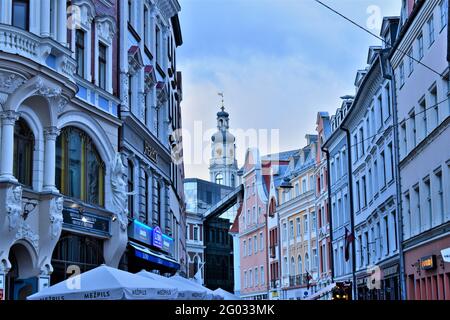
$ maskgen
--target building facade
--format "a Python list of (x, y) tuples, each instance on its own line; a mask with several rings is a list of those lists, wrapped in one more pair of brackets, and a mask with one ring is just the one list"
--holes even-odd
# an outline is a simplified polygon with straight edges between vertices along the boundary
[(315, 182), (315, 211), (317, 214), (317, 236), (319, 260), (318, 265), (318, 274), (317, 289), (325, 288), (333, 282), (332, 271), (332, 261), (330, 253), (331, 253), (330, 221), (326, 218), (329, 204), (328, 189), (328, 171), (326, 155), (322, 148), (326, 139), (330, 134), (331, 129), (330, 122), (330, 118), (327, 112), (319, 112), (317, 116), (316, 125), (316, 131), (318, 137), (316, 147)]
[(284, 174), (284, 181), (288, 182), (292, 188), (288, 189), (279, 188), (280, 205), (276, 208), (280, 218), (281, 242), (281, 255), (282, 293), (283, 299), (304, 299), (314, 291), (318, 277), (317, 217), (315, 210), (315, 181), (314, 176), (317, 135), (306, 135), (307, 143), (305, 147), (290, 155), (288, 167)]
[[(403, 248), (405, 263), (406, 298), (410, 300), (448, 300), (450, 295), (450, 264), (444, 260), (442, 251), (450, 247), (450, 152), (448, 146), (450, 135), (449, 69), (448, 50), (448, 1), (431, 0), (427, 1), (409, 1), (403, 5), (400, 32), (390, 59), (395, 76), (395, 88), (399, 127), (400, 186), (402, 201)], [(408, 52), (410, 56), (403, 56), (400, 51)]]
[(345, 132), (340, 129), (341, 124), (352, 106), (353, 96), (343, 96), (341, 105), (330, 119), (331, 130), (322, 147), (326, 156), (329, 168), (326, 179), (329, 184), (329, 206), (321, 211), (320, 221), (324, 221), (331, 226), (331, 245), (329, 259), (332, 263), (334, 282), (342, 282), (353, 283), (353, 260), (354, 244), (349, 237), (353, 231), (353, 225), (351, 222), (352, 207), (350, 201), (351, 196), (348, 165), (348, 145)]
[(267, 199), (268, 195), (266, 181), (263, 176), (263, 166), (258, 151), (249, 149), (246, 153), (245, 162), (243, 168), (242, 183), (244, 186), (244, 196), (241, 215), (239, 222), (240, 267), (241, 289), (241, 293), (240, 298), (248, 300), (268, 299), (268, 278), (267, 274), (268, 266), (267, 243), (266, 245), (267, 223), (266, 219)]
[[(128, 196), (129, 232), (130, 243), (127, 247), (127, 253), (122, 262), (124, 269), (135, 272), (145, 269), (157, 270), (162, 273), (186, 272), (185, 225), (183, 191), (183, 163), (178, 148), (180, 144), (181, 114), (180, 105), (182, 98), (181, 74), (176, 67), (176, 50), (182, 43), (182, 39), (178, 17), (180, 6), (176, 0), (150, 1), (137, 0), (133, 1), (120, 1), (119, 50), (120, 112), (120, 118), (123, 122), (120, 132), (120, 150), (126, 159)], [(153, 239), (163, 239), (158, 242)]]
[(116, 39), (118, 10), (117, 3), (98, 1), (72, 1), (70, 8), (66, 1), (5, 1), (0, 2), (1, 21), (0, 62), (1, 129), (0, 190), (0, 233), (0, 292), (8, 299), (20, 299), (63, 279), (74, 272), (82, 272), (104, 263), (117, 268), (127, 242), (127, 220), (122, 201), (123, 164), (118, 153), (118, 127), (119, 84), (114, 74), (114, 62), (118, 48)]

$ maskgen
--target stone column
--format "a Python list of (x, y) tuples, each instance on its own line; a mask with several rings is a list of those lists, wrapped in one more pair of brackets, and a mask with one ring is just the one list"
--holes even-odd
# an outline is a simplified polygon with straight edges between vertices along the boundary
[(67, 41), (67, 17), (66, 19), (67, 13), (66, 0), (58, 0), (57, 7), (57, 41), (64, 45), (66, 45)]
[(50, 35), (50, 21), (53, 17), (50, 17), (50, 0), (41, 0), (41, 20), (40, 18), (41, 26), (41, 36), (44, 37), (49, 37)]
[(0, 113), (1, 125), (2, 137), (0, 153), (1, 151), (0, 177), (0, 181), (17, 181), (13, 175), (14, 143), (14, 126), (19, 117), (19, 113), (9, 110)]
[(60, 132), (56, 127), (52, 126), (53, 127), (48, 127), (44, 129), (45, 148), (44, 177), (44, 183), (43, 190), (53, 192), (58, 192), (55, 182), (56, 155), (56, 140)]

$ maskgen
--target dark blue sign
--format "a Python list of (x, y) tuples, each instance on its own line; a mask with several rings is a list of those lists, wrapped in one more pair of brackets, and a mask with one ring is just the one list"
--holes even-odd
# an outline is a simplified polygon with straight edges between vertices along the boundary
[(84, 211), (85, 212), (80, 212), (79, 210), (65, 207), (62, 212), (63, 216), (63, 226), (65, 229), (69, 229), (92, 233), (107, 237), (111, 236), (110, 235), (110, 219), (96, 214)]
[(136, 257), (158, 264), (165, 266), (169, 268), (175, 269), (179, 269), (180, 267), (181, 266), (177, 263), (151, 255), (144, 252), (140, 251), (136, 249), (135, 252)]
[(156, 226), (153, 228), (152, 241), (152, 245), (158, 248), (162, 249), (163, 245), (162, 238), (162, 233), (160, 228), (158, 227), (160, 226)]

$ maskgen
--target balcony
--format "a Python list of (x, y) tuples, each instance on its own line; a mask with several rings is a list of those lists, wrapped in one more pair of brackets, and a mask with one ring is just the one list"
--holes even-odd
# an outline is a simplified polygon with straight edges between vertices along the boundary
[(42, 38), (30, 32), (8, 25), (0, 24), (0, 51), (24, 57), (46, 66), (65, 76), (72, 81), (74, 81), (73, 77), (76, 67), (76, 61), (71, 57), (72, 52), (64, 46), (50, 38)]

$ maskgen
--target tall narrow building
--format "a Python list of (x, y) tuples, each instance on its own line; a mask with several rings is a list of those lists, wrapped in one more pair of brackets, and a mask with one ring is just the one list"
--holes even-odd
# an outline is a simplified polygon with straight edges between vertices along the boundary
[(236, 187), (237, 183), (237, 170), (238, 172), (237, 162), (235, 156), (235, 137), (229, 131), (229, 115), (225, 110), (223, 103), (221, 109), (217, 114), (217, 132), (214, 133), (212, 137), (212, 152), (209, 169), (210, 171), (210, 181), (215, 183), (232, 187)]

